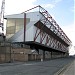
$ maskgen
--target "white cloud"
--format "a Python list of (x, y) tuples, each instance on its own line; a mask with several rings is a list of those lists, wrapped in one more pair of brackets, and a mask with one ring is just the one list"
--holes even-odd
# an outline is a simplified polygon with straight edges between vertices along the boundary
[(75, 4), (72, 11), (75, 12)]
[(45, 8), (51, 8), (51, 9), (55, 7), (56, 5), (57, 4), (63, 0), (52, 0), (52, 2), (47, 4), (43, 4), (41, 5)]
[(54, 2), (55, 4), (61, 2), (63, 0), (54, 0)]
[(56, 6), (53, 4), (43, 4), (42, 6), (45, 8), (52, 8)]
[(75, 55), (75, 50), (73, 45), (69, 51), (69, 55)]
[[(5, 14), (9, 14), (20, 13), (30, 8), (34, 7), (34, 4), (33, 3), (38, 0), (5, 0)], [(52, 3), (44, 4), (41, 3), (41, 5), (45, 8), (54, 8), (55, 7), (57, 3), (61, 2), (63, 0), (52, 0)], [(0, 0), (0, 8), (1, 6), (2, 0)]]
[(75, 34), (74, 36), (75, 32), (75, 28), (74, 24), (69, 25), (67, 26), (68, 25), (62, 26), (62, 28), (67, 35), (72, 41), (75, 46)]
[(37, 0), (6, 0), (5, 5), (5, 13), (8, 14), (20, 13), (34, 6), (33, 3)]
[(74, 13), (75, 11), (75, 5), (71, 7), (70, 10), (70, 11)]
[(74, 24), (69, 24), (71, 25), (65, 26), (67, 25), (63, 26), (62, 27), (63, 30), (70, 39), (72, 42), (72, 47), (69, 51), (70, 55), (71, 55), (75, 54), (75, 51), (73, 46), (75, 46), (75, 28)]

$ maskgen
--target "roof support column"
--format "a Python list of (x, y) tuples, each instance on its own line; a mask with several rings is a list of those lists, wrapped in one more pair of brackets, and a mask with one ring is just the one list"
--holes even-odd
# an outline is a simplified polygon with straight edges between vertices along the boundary
[(45, 58), (45, 51), (43, 49), (43, 61)]
[(51, 52), (51, 60), (52, 58), (52, 50)]

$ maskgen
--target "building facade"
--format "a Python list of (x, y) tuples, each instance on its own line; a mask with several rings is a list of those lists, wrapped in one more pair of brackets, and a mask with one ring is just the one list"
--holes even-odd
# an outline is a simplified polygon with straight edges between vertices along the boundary
[[(27, 12), (27, 11), (23, 13), (18, 14), (10, 15), (5, 16), (6, 21), (7, 19), (6, 28), (6, 39), (10, 42), (14, 44), (17, 44), (17, 48), (19, 45), (22, 49), (25, 45), (29, 45), (30, 47), (30, 51), (32, 52), (26, 54), (30, 55), (30, 53), (31, 53), (34, 57), (33, 52), (34, 52), (35, 56), (34, 58), (33, 56), (33, 59), (38, 57), (36, 57), (37, 53), (40, 60), (42, 56), (43, 59), (47, 58), (58, 57), (63, 57), (68, 55), (69, 45), (70, 47), (71, 42), (64, 32), (63, 31), (52, 17), (45, 9), (40, 6), (37, 6), (40, 8), (39, 11), (35, 12)], [(36, 6), (34, 9), (37, 8)], [(28, 10), (29, 11), (32, 9)]]

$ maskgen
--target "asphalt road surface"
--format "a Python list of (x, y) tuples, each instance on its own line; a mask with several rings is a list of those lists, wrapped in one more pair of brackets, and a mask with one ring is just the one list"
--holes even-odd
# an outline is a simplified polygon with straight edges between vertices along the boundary
[(73, 61), (75, 59), (73, 58), (59, 58), (61, 59), (56, 59), (45, 61), (39, 62), (41, 61), (37, 62), (20, 62), (8, 63), (0, 64), (0, 75), (53, 75), (60, 69), (64, 66)]
[(75, 75), (75, 61), (73, 61), (69, 67), (64, 71), (59, 75)]

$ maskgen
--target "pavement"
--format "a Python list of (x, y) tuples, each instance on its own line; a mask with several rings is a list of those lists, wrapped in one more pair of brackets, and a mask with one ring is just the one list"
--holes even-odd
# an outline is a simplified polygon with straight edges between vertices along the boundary
[(55, 74), (62, 68), (66, 65), (74, 61), (74, 58), (72, 57), (66, 57), (68, 58), (63, 58), (50, 60), (44, 61), (40, 62), (42, 61), (37, 61), (33, 62), (35, 61), (30, 62), (32, 61), (28, 62), (18, 62), (8, 63), (0, 64), (0, 75), (54, 75)]
[(66, 69), (62, 71), (59, 75), (75, 75), (75, 59)]

